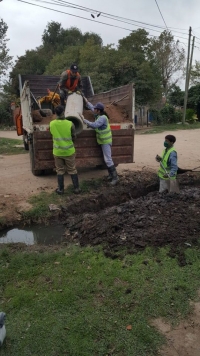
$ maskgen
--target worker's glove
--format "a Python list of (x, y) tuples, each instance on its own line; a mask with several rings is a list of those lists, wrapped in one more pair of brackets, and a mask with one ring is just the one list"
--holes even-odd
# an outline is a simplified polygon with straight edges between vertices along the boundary
[(68, 93), (68, 95), (71, 95), (73, 92), (69, 90)]
[(81, 92), (78, 90), (75, 92), (80, 95), (81, 95)]
[(155, 158), (157, 162), (161, 162), (162, 158), (158, 155), (157, 154)]
[(169, 178), (169, 176), (166, 172), (163, 176), (163, 178)]

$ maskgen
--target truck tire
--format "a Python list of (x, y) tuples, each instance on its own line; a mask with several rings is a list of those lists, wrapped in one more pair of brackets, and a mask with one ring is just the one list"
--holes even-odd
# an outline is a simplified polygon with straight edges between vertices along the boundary
[(23, 140), (24, 148), (27, 152), (29, 149), (29, 145), (27, 132), (25, 131), (23, 131)]
[(35, 176), (39, 176), (43, 174), (43, 170), (36, 170), (34, 167), (34, 151), (33, 144), (31, 141), (29, 144), (30, 163), (31, 169), (33, 175)]

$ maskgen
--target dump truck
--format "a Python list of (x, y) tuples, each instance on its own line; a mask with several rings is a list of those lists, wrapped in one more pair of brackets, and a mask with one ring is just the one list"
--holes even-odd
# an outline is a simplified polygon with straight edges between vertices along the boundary
[[(41, 109), (39, 112), (38, 102), (38, 98), (45, 95), (47, 88), (49, 88), (53, 91), (56, 90), (60, 77), (56, 76), (30, 75), (19, 75), (20, 103), (20, 109), (15, 119), (16, 123), (17, 132), (19, 136), (23, 135), (24, 149), (29, 150), (31, 171), (35, 175), (41, 175), (45, 171), (49, 171), (55, 169), (53, 154), (53, 146), (52, 137), (49, 131), (49, 125), (51, 120), (55, 119), (52, 108), (49, 103), (41, 104)], [(83, 91), (84, 96), (93, 104), (100, 102), (104, 104), (105, 110), (108, 114), (113, 137), (112, 152), (112, 157), (116, 166), (121, 163), (132, 163), (134, 158), (134, 139), (135, 125), (134, 121), (135, 103), (135, 91), (133, 83), (126, 85), (104, 92), (95, 95), (89, 75), (86, 77), (82, 77)], [(95, 131), (89, 128), (81, 122), (82, 128), (80, 129), (79, 123), (75, 122), (77, 137), (75, 141), (76, 155), (76, 167), (88, 167), (103, 166), (104, 162), (101, 147), (97, 144)], [(86, 118), (93, 118), (92, 111), (84, 110), (82, 114)], [(41, 111), (46, 113), (43, 118), (39, 113), (39, 120), (36, 114)]]

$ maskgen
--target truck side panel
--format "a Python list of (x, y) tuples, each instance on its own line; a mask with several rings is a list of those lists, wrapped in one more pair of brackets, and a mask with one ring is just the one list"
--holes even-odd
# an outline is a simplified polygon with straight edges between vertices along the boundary
[(134, 115), (135, 117), (135, 88), (134, 90), (133, 84), (128, 84), (123, 86), (113, 89), (109, 91), (94, 95), (93, 97), (89, 98), (89, 100), (93, 105), (97, 103), (98, 102), (102, 102), (104, 105), (106, 111), (106, 106), (109, 105), (114, 102), (117, 102), (117, 106), (121, 106), (126, 107), (126, 109), (128, 113), (129, 118), (132, 119), (132, 127), (135, 128)]
[[(76, 152), (76, 167), (86, 167), (104, 164), (102, 153), (100, 146), (96, 143), (96, 139), (95, 132), (91, 130), (85, 130), (80, 134), (79, 134), (75, 142)], [(126, 163), (132, 163), (133, 161), (134, 133), (134, 129), (124, 129), (122, 130), (116, 130), (112, 131), (113, 137), (112, 156), (115, 164)], [(54, 160), (52, 152), (53, 148), (51, 135), (49, 131), (36, 131), (33, 135), (34, 146), (35, 152), (35, 170), (54, 169)]]

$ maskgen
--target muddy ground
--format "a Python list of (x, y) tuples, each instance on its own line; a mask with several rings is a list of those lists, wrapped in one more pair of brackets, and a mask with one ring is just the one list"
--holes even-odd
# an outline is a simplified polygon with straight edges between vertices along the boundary
[(66, 241), (74, 241), (80, 243), (81, 246), (92, 245), (92, 246), (103, 245), (103, 249), (106, 256), (113, 258), (117, 258), (128, 252), (132, 254), (143, 249), (148, 246), (159, 247), (170, 245), (170, 256), (174, 257), (177, 256), (181, 266), (185, 264), (184, 250), (191, 246), (195, 246), (199, 244), (200, 227), (200, 180), (199, 176), (192, 174), (185, 174), (179, 179), (181, 188), (180, 194), (158, 194), (158, 183), (156, 175), (151, 172), (143, 171), (145, 172), (127, 172), (120, 176), (120, 185), (113, 188), (108, 191), (106, 181), (99, 192), (92, 192), (88, 195), (83, 197), (69, 198), (64, 205), (61, 206), (61, 211), (55, 214), (55, 220), (59, 219), (66, 227)]

